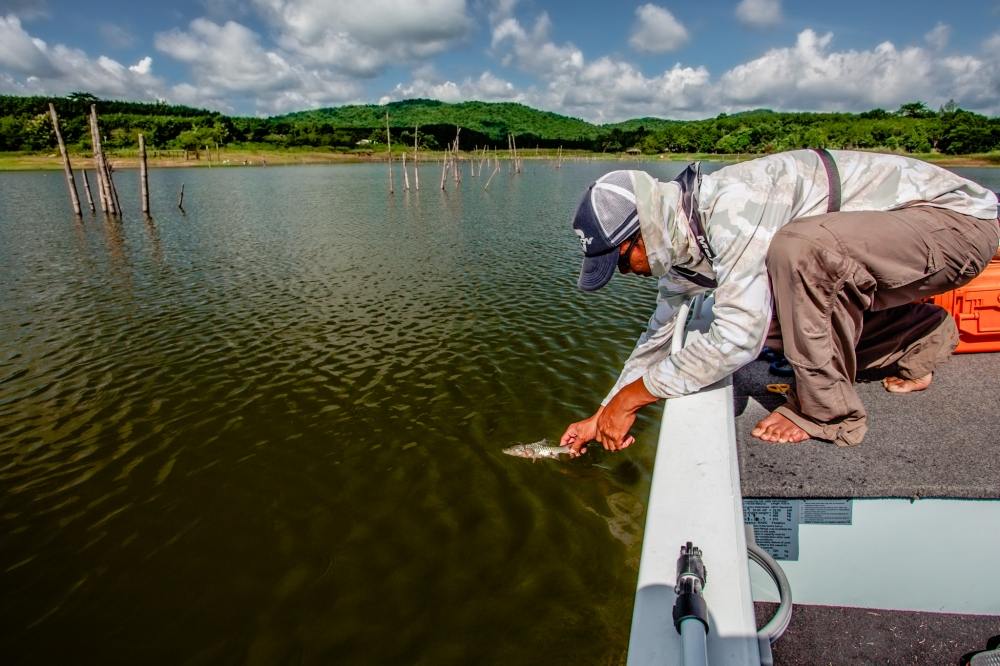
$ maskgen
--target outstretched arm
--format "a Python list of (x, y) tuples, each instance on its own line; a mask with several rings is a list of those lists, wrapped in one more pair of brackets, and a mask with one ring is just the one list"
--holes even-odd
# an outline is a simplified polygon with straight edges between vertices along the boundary
[(658, 398), (648, 392), (641, 377), (622, 388), (602, 410), (597, 421), (597, 433), (596, 438), (606, 450), (617, 451), (628, 447), (634, 442), (634, 438), (629, 433), (638, 412), (642, 407), (656, 402)]
[(571, 456), (575, 457), (586, 452), (586, 447), (589, 442), (597, 440), (607, 451), (618, 451), (628, 447), (635, 441), (629, 431), (634, 423), (637, 412), (643, 407), (659, 400), (649, 392), (640, 378), (621, 389), (608, 404), (602, 406), (589, 418), (570, 425), (566, 430), (560, 440), (560, 446), (569, 447)]

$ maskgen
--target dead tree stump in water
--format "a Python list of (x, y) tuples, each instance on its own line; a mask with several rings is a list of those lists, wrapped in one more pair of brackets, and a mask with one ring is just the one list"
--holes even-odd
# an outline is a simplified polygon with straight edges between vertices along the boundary
[(414, 180), (415, 190), (419, 190), (419, 182), (418, 159), (418, 145), (417, 141), (418, 135), (418, 126), (415, 126), (414, 135), (414, 153), (413, 157), (414, 167)]
[(106, 214), (110, 214), (111, 210), (108, 193), (104, 177), (104, 172), (102, 160), (100, 152), (100, 141), (96, 121), (96, 112), (92, 105), (89, 120), (92, 142), (92, 151), (97, 182), (99, 198), (102, 211)]
[(95, 213), (96, 209), (91, 190), (88, 177), (87, 175), (87, 171), (83, 168), (82, 173), (85, 193), (91, 213)]
[(102, 206), (105, 212), (112, 215), (119, 216), (121, 210), (111, 174), (111, 170), (103, 153), (96, 110), (96, 105), (92, 104), (90, 118), (94, 154), (97, 165), (98, 178), (101, 189)]
[(394, 192), (392, 169), (391, 140), (389, 125), (389, 115), (386, 111), (386, 123), (387, 145), (387, 158), (389, 181), (389, 194), (395, 193)]
[(61, 132), (58, 117), (53, 102), (48, 105), (57, 141), (61, 156), (71, 202), (74, 212), (78, 217), (82, 215), (81, 208), (75, 181), (69, 158)]
[(140, 169), (141, 208), (143, 214), (148, 215), (150, 209), (149, 202), (148, 179), (147, 159), (145, 143), (143, 133), (138, 134)]

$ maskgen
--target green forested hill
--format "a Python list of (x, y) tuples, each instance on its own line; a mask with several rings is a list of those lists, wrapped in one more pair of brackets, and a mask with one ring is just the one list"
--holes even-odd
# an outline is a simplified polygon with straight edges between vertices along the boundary
[(599, 127), (582, 120), (535, 109), (516, 103), (465, 102), (452, 104), (423, 99), (415, 99), (380, 105), (356, 105), (298, 112), (275, 118), (297, 123), (330, 124), (337, 127), (358, 128), (384, 128), (388, 112), (390, 127), (404, 128), (442, 126), (461, 127), (464, 132), (474, 132), (493, 143), (506, 145), (507, 135), (512, 133), (527, 143), (556, 141), (589, 142), (595, 141), (600, 133)]
[(67, 145), (79, 151), (90, 151), (90, 135), (88, 116), (91, 103), (96, 104), (108, 148), (135, 147), (137, 133), (144, 133), (148, 145), (159, 147), (173, 146), (184, 133), (196, 128), (213, 128), (226, 125), (229, 120), (217, 112), (177, 105), (106, 100), (100, 100), (86, 93), (75, 93), (63, 98), (0, 96), (0, 151), (41, 151), (55, 148), (55, 138), (48, 112), (49, 101), (53, 103), (59, 116), (62, 133)]
[[(609, 152), (636, 150), (645, 153), (765, 153), (802, 147), (876, 149), (957, 155), (1000, 151), (1000, 119), (966, 111), (951, 102), (935, 112), (917, 101), (891, 111), (876, 109), (862, 113), (778, 112), (760, 109), (700, 120), (685, 121), (646, 117), (603, 126), (514, 103), (465, 102), (453, 104), (420, 98), (382, 105), (354, 105), (305, 111), (267, 118), (227, 116), (216, 112), (176, 105), (99, 100), (86, 93), (74, 93), (68, 97), (52, 99), (60, 116), (65, 139), (74, 152), (89, 152), (90, 140), (86, 117), (91, 102), (97, 105), (106, 148), (134, 148), (139, 131), (151, 147), (193, 149), (206, 144), (328, 148), (334, 150), (371, 150), (372, 144), (385, 144), (386, 112), (395, 147), (412, 146), (414, 127), (419, 126), (419, 144), (426, 149), (442, 149), (454, 139), (458, 127), (463, 150), (487, 145), (506, 150), (508, 134), (513, 134), (519, 148), (561, 148)], [(49, 98), (0, 96), (0, 151), (52, 151), (56, 145), (47, 111)]]

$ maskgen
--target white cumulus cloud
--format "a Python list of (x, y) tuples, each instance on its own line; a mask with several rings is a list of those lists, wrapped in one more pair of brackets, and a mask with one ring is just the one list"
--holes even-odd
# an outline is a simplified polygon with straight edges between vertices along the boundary
[(933, 108), (951, 98), (968, 107), (994, 113), (1000, 102), (996, 94), (996, 79), (985, 61), (975, 56), (941, 58), (931, 51), (918, 47), (898, 48), (890, 42), (883, 42), (868, 50), (836, 51), (830, 48), (833, 40), (832, 32), (820, 35), (808, 29), (800, 32), (793, 47), (772, 49), (760, 57), (731, 69), (723, 74), (719, 82), (720, 102), (739, 107), (761, 106), (778, 109), (855, 110), (874, 107), (893, 108), (908, 101), (923, 100)]
[(17, 17), (10, 15), (0, 18), (0, 68), (6, 70), (0, 80), (0, 91), (27, 95), (64, 94), (77, 90), (85, 90), (103, 97), (142, 99), (158, 99), (164, 89), (164, 83), (152, 74), (152, 60), (147, 57), (132, 66), (126, 66), (116, 60), (103, 55), (93, 58), (81, 50), (58, 44), (52, 46), (26, 32)]
[(944, 57), (932, 49), (916, 46), (899, 47), (886, 41), (864, 50), (835, 50), (832, 33), (819, 34), (809, 28), (800, 32), (793, 45), (771, 49), (714, 77), (705, 67), (680, 63), (658, 73), (646, 73), (633, 64), (613, 55), (589, 60), (571, 43), (557, 44), (550, 39), (551, 20), (543, 13), (529, 30), (511, 13), (494, 15), (492, 50), (502, 65), (510, 65), (533, 74), (536, 82), (519, 90), (525, 103), (602, 123), (648, 115), (677, 118), (699, 118), (765, 106), (777, 110), (837, 110), (860, 111), (878, 107), (893, 109), (904, 103), (919, 99), (934, 108), (953, 98), (964, 108), (995, 115), (1000, 105), (1000, 32), (984, 41), (981, 54)]
[(982, 43), (984, 52), (995, 59), (995, 61), (1000, 62), (1000, 31), (994, 33)]
[(688, 41), (689, 36), (687, 30), (673, 15), (668, 9), (652, 4), (645, 4), (636, 8), (636, 20), (629, 41), (630, 45), (637, 50), (652, 53), (660, 53), (676, 50)]
[(152, 67), (152, 59), (150, 56), (146, 56), (134, 65), (131, 66), (127, 69), (137, 74), (149, 74)]
[(254, 0), (254, 6), (277, 34), (277, 43), (288, 52), (299, 56), (311, 63), (335, 68), (355, 76), (374, 76), (392, 64), (409, 64), (412, 59), (422, 59), (443, 52), (466, 37), (474, 27), (463, 0), (362, 0)]
[(265, 48), (258, 33), (233, 20), (220, 24), (204, 18), (192, 20), (187, 31), (177, 29), (158, 34), (155, 41), (157, 49), (170, 57), (190, 65), (194, 84), (174, 86), (172, 97), (193, 105), (206, 106), (206, 101), (198, 101), (198, 97), (213, 100), (230, 93), (233, 98), (251, 100), (259, 112), (278, 112), (340, 103), (356, 97), (361, 90), (356, 82), (327, 69), (310, 67), (278, 50)]
[(943, 50), (947, 45), (949, 41), (951, 32), (951, 27), (943, 22), (938, 22), (931, 31), (925, 34), (924, 39), (930, 46), (938, 50)]
[(263, 48), (257, 34), (242, 24), (232, 21), (220, 25), (207, 19), (200, 18), (192, 21), (187, 31), (177, 29), (157, 35), (155, 41), (156, 48), (170, 57), (190, 65), (198, 83), (214, 87), (220, 90), (242, 91), (247, 90), (264, 91), (285, 89), (294, 83), (295, 75), (293, 66), (278, 52)]
[(571, 43), (557, 44), (549, 38), (552, 27), (550, 18), (543, 12), (529, 29), (525, 28), (517, 17), (497, 13), (494, 17), (492, 49), (502, 64), (513, 66), (535, 75), (540, 83), (522, 89), (520, 99), (530, 105), (600, 122), (611, 122), (641, 115), (677, 115), (689, 117), (703, 113), (710, 88), (710, 75), (706, 68), (677, 65), (658, 74), (647, 76), (635, 66), (619, 58), (606, 56), (588, 62), (580, 49)]
[(13, 15), (9, 15), (5, 17), (0, 16), (0, 66), (18, 73), (49, 77), (57, 75), (57, 71), (49, 59), (45, 42), (31, 37), (23, 28), (19, 18)]
[(775, 26), (783, 20), (781, 4), (781, 0), (741, 0), (736, 9), (736, 16), (742, 22), (750, 26), (759, 28)]
[[(889, 41), (851, 49), (837, 49), (833, 33), (807, 29), (746, 61), (714, 74), (694, 60), (656, 69), (641, 66), (617, 52), (586, 54), (572, 41), (558, 40), (550, 14), (525, 15), (535, 5), (512, 0), (427, 0), (256, 0), (240, 5), (234, 0), (201, 0), (225, 17), (204, 18), (155, 34), (156, 51), (182, 65), (185, 73), (168, 83), (155, 74), (166, 69), (146, 53), (133, 63), (40, 39), (21, 13), (0, 11), (0, 92), (22, 94), (61, 94), (84, 89), (104, 98), (158, 99), (233, 112), (270, 114), (346, 103), (426, 97), (447, 101), (480, 100), (519, 102), (597, 122), (610, 122), (649, 115), (674, 118), (700, 118), (757, 107), (779, 110), (864, 110), (876, 107), (891, 109), (917, 99), (934, 108), (953, 98), (961, 107), (991, 115), (1000, 114), (1000, 30), (959, 52), (949, 46), (952, 27), (940, 22), (914, 43), (897, 45)], [(637, 8), (629, 40), (633, 48), (647, 53), (673, 50), (691, 38), (686, 28), (664, 7), (648, 2)], [(443, 69), (442, 53), (461, 56), (481, 47), (471, 43), (474, 16), (488, 22), (488, 54), (494, 58), (493, 67)], [(779, 0), (742, 0), (736, 10), (741, 21), (760, 27), (783, 21)], [(368, 81), (395, 69), (408, 69), (410, 77), (392, 85)]]
[(510, 82), (502, 79), (490, 72), (484, 72), (477, 78), (467, 78), (460, 82), (455, 82), (447, 79), (443, 80), (433, 71), (422, 71), (413, 80), (405, 84), (399, 82), (389, 94), (380, 98), (379, 103), (384, 104), (391, 101), (418, 98), (426, 98), (449, 102), (456, 102), (473, 100), (484, 101), (522, 101), (523, 97)]
[(584, 58), (581, 50), (571, 43), (558, 45), (548, 39), (552, 21), (546, 13), (541, 13), (530, 30), (526, 30), (517, 18), (511, 17), (504, 19), (493, 27), (491, 47), (497, 52), (503, 52), (502, 61), (505, 65), (513, 65), (525, 71), (538, 75), (553, 76), (572, 71), (578, 71), (583, 65)]

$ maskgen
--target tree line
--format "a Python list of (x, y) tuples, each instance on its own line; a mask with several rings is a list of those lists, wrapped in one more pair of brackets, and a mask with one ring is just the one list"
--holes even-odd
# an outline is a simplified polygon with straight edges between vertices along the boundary
[(90, 152), (90, 136), (86, 116), (92, 103), (97, 105), (106, 150), (134, 148), (140, 132), (151, 148), (196, 150), (207, 145), (285, 148), (323, 148), (346, 151), (372, 151), (385, 144), (386, 112), (394, 146), (401, 150), (413, 146), (415, 134), (421, 149), (441, 149), (453, 142), (458, 129), (461, 149), (490, 146), (506, 149), (508, 135), (513, 135), (519, 148), (562, 148), (599, 152), (759, 154), (805, 147), (884, 150), (955, 155), (1000, 151), (1000, 119), (966, 111), (952, 101), (935, 111), (920, 102), (908, 103), (893, 111), (875, 109), (861, 113), (778, 112), (762, 109), (689, 121), (643, 118), (612, 124), (600, 125), (514, 103), (463, 102), (455, 104), (419, 99), (376, 105), (354, 105), (298, 112), (269, 118), (229, 116), (216, 112), (171, 104), (102, 100), (82, 91), (60, 98), (0, 96), (0, 151), (52, 151), (57, 146), (46, 106), (52, 100), (60, 116), (63, 135), (72, 152)]

